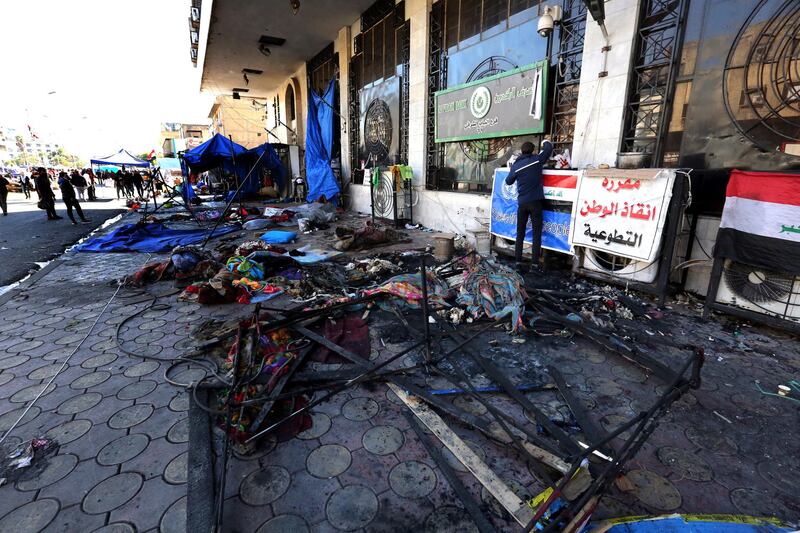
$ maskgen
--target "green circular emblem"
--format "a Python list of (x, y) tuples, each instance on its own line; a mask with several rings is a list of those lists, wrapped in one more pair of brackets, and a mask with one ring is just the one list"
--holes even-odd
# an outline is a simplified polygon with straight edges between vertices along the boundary
[(475, 89), (471, 95), (469, 104), (470, 106), (470, 111), (474, 117), (480, 119), (487, 115), (490, 109), (492, 100), (490, 90), (484, 86), (482, 86)]

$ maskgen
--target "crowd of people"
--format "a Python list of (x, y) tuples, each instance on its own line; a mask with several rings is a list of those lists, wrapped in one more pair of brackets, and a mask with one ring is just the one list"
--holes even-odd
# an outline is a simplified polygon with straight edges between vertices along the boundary
[(99, 172), (98, 177), (104, 181), (109, 178), (114, 184), (117, 195), (117, 199), (126, 198), (126, 199), (141, 198), (145, 198), (145, 184), (148, 177), (147, 173), (143, 174), (137, 170), (132, 172), (128, 170), (123, 166), (120, 171), (116, 173), (108, 172)]
[(0, 207), (4, 216), (8, 216), (7, 198), (10, 187), (16, 180), (26, 199), (31, 199), (31, 191), (36, 191), (38, 198), (37, 206), (46, 212), (47, 220), (59, 220), (64, 218), (57, 214), (55, 207), (57, 198), (53, 189), (54, 180), (61, 193), (62, 200), (67, 210), (67, 214), (73, 225), (79, 224), (74, 215), (77, 214), (81, 222), (88, 223), (89, 219), (85, 217), (80, 202), (95, 199), (95, 183), (96, 177), (92, 169), (85, 169), (81, 172), (74, 168), (71, 172), (61, 171), (56, 174), (56, 170), (40, 167), (31, 169), (29, 173), (22, 174), (15, 179), (8, 175), (0, 176)]

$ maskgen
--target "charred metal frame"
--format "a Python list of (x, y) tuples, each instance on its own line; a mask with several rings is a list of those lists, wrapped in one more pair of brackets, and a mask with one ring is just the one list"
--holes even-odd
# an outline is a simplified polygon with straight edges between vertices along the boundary
[(575, 124), (579, 91), (587, 13), (586, 6), (583, 0), (562, 0), (563, 17), (559, 30), (559, 45), (555, 70), (555, 82), (552, 106), (551, 138), (556, 152), (562, 152), (566, 149), (571, 149), (574, 138)]
[(628, 94), (620, 152), (638, 152), (652, 155), (649, 167), (659, 167), (662, 163), (667, 128), (669, 123), (679, 67), (689, 0), (645, 0), (640, 7), (639, 21), (628, 85)]

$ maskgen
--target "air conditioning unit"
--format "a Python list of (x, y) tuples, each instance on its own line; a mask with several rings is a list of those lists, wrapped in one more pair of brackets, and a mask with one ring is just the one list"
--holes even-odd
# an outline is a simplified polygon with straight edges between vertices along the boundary
[(800, 323), (800, 277), (739, 263), (726, 259), (719, 285), (716, 299), (717, 303), (731, 306), (782, 319)]
[(582, 259), (581, 267), (589, 271), (603, 273), (615, 278), (634, 281), (642, 283), (651, 283), (655, 282), (658, 272), (658, 260), (648, 263), (624, 257), (606, 252), (585, 248), (585, 252)]

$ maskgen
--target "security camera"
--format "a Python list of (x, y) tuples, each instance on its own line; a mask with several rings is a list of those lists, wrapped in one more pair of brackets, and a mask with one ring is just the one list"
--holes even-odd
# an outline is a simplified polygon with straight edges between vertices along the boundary
[(552, 33), (554, 26), (562, 20), (563, 12), (561, 6), (551, 6), (543, 5), (541, 8), (541, 14), (537, 26), (537, 30), (540, 36), (547, 38)]
[(540, 36), (547, 38), (553, 30), (554, 26), (554, 21), (552, 16), (546, 11), (539, 19), (537, 27), (537, 30)]

